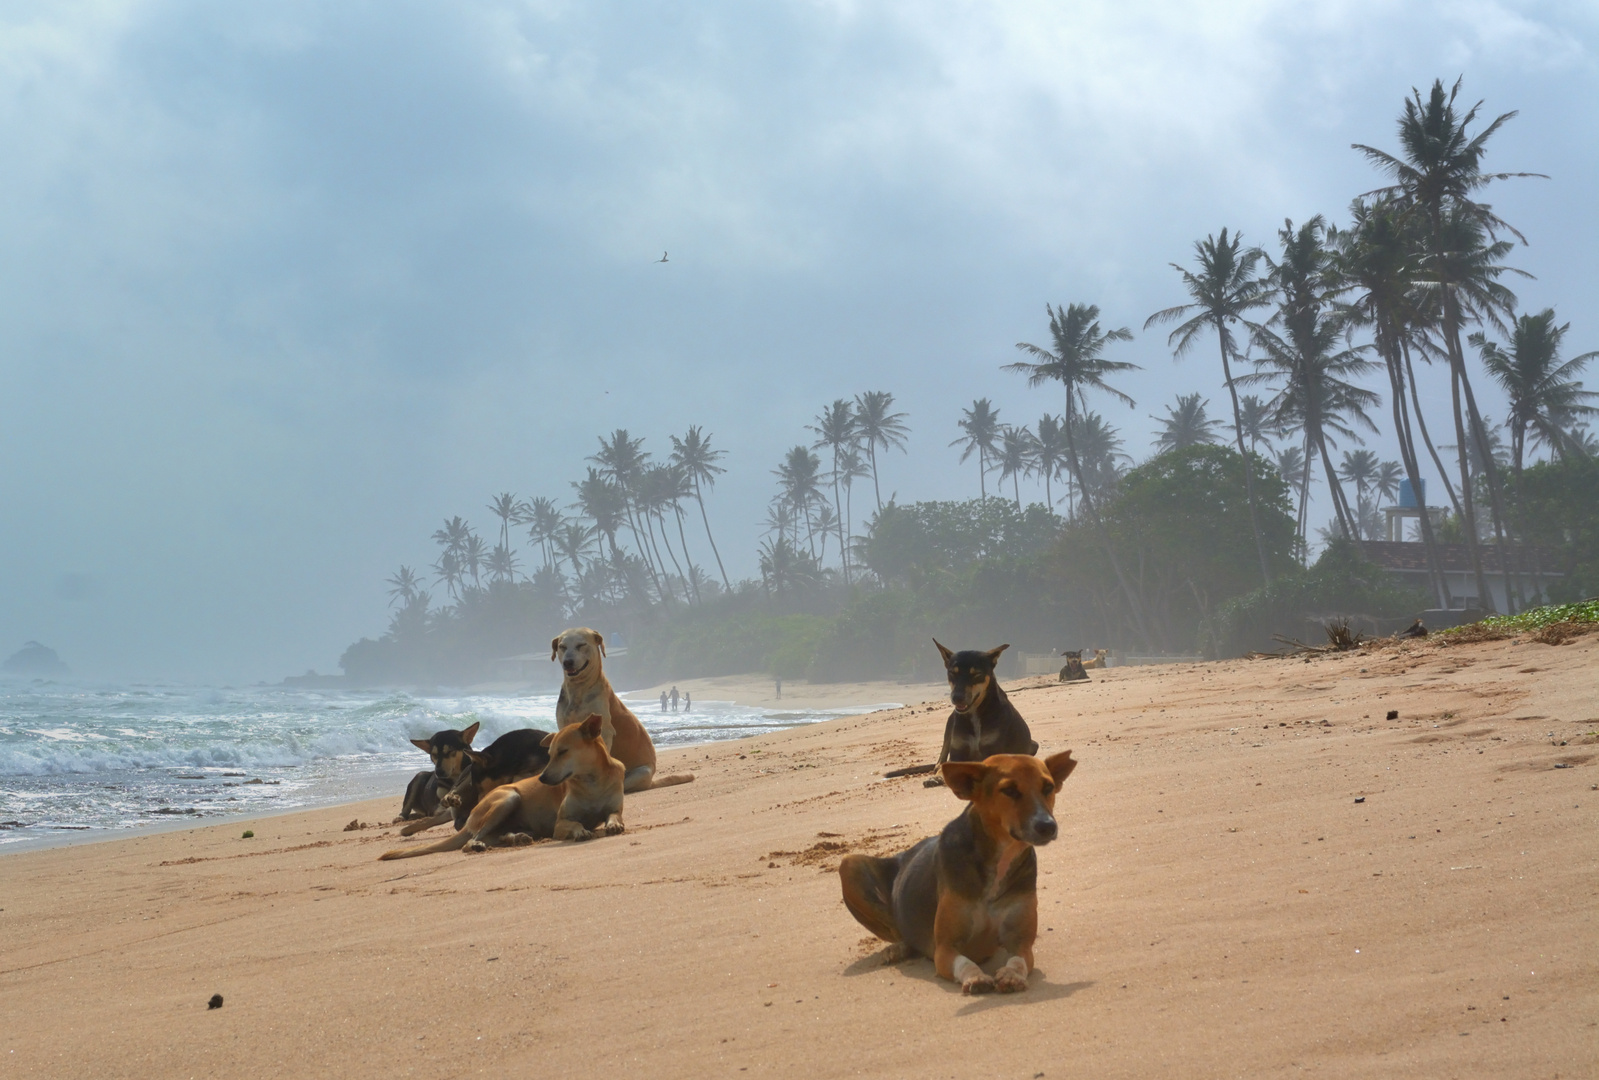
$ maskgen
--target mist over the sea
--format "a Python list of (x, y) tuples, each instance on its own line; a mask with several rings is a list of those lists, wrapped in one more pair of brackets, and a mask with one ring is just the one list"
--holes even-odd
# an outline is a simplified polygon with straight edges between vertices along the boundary
[[(977, 478), (950, 445), (962, 407), (985, 395), (1017, 423), (1061, 407), (998, 368), (1048, 333), (1045, 303), (1091, 302), (1136, 337), (1116, 355), (1143, 366), (1118, 383), (1139, 407), (1103, 406), (1140, 458), (1173, 394), (1202, 390), (1221, 414), (1215, 359), (1203, 350), (1175, 365), (1163, 330), (1141, 331), (1149, 314), (1183, 300), (1172, 264), (1223, 225), (1267, 244), (1286, 218), (1342, 217), (1350, 199), (1384, 182), (1349, 144), (1394, 145), (1394, 120), (1410, 88), (1458, 78), (1487, 116), (1520, 111), (1494, 140), (1489, 168), (1549, 174), (1492, 188), (1493, 208), (1529, 238), (1506, 261), (1536, 276), (1513, 282), (1525, 310), (1553, 307), (1574, 324), (1571, 353), (1599, 347), (1593, 300), (1599, 293), (1599, 9), (1588, 3), (1470, 4), (706, 4), (278, 4), (247, 8), (185, 2), (8, 5), (0, 17), (0, 597), (0, 659), (36, 639), (82, 678), (250, 681), (333, 667), (346, 644), (384, 629), (387, 574), (432, 556), (428, 535), (450, 514), (491, 530), (486, 500), (501, 490), (568, 501), (600, 434), (625, 427), (661, 454), (691, 424), (713, 433), (728, 470), (707, 501), (731, 576), (753, 576), (774, 467), (832, 399), (886, 389), (909, 418), (908, 452), (884, 458), (882, 486), (901, 500), (972, 498)], [(1503, 399), (1483, 385), (1484, 411), (1503, 418)]]

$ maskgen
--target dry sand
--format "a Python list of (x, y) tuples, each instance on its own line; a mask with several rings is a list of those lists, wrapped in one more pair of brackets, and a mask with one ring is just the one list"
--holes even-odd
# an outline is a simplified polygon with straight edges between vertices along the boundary
[(945, 715), (940, 703), (662, 755), (666, 769), (694, 768), (698, 782), (629, 798), (626, 835), (597, 841), (379, 864), (376, 854), (399, 843), (390, 827), (340, 831), (350, 819), (387, 820), (400, 798), (185, 832), (0, 856), (0, 1070), (5, 1077), (600, 1076), (1154, 1077), (1266, 1076), (1593, 1077), (1599, 1057), (1599, 767), (1599, 635), (1563, 646), (1502, 642), (1444, 648), (1433, 644), (1301, 661), (1263, 660), (1096, 672), (1090, 685), (1019, 684), (1015, 697), (1047, 752), (1071, 746), (1082, 762), (1059, 801), (1063, 838), (1041, 851), (1039, 969), (1024, 995), (965, 999), (920, 960), (889, 967), (842, 907), (833, 866), (841, 849), (888, 851), (940, 827), (959, 807), (947, 791), (878, 774), (933, 755)]

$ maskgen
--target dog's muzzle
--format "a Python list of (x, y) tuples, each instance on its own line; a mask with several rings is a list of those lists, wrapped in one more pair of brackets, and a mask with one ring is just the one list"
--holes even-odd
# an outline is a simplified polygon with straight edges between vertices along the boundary
[(562, 667), (565, 674), (569, 676), (577, 673), (587, 667), (587, 662), (579, 666), (574, 660), (568, 659), (562, 661)]
[(1058, 835), (1058, 824), (1052, 816), (1045, 814), (1037, 814), (1027, 824), (1027, 840), (1036, 846), (1042, 846), (1054, 840)]

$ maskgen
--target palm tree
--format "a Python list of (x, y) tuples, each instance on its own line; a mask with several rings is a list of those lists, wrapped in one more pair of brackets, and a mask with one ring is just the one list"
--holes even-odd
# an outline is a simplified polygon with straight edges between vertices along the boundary
[(522, 515), (523, 523), (529, 525), (529, 540), (540, 546), (546, 567), (555, 565), (555, 538), (566, 524), (565, 518), (554, 500), (546, 497), (538, 497), (523, 505)]
[(441, 549), (440, 557), (434, 568), (438, 574), (438, 580), (446, 584), (452, 599), (458, 599), (465, 569), (465, 557), (469, 540), (473, 535), (470, 525), (458, 515), (445, 521), (442, 528), (435, 531), (432, 538)]
[(671, 456), (672, 463), (681, 469), (692, 485), (694, 497), (702, 513), (702, 521), (724, 582), (724, 587), (731, 591), (731, 587), (712, 535), (703, 499), (703, 487), (714, 487), (716, 477), (727, 470), (716, 464), (727, 452), (711, 448), (710, 435), (703, 435), (699, 426), (691, 426), (682, 440), (672, 435), (673, 450)]
[(493, 514), (501, 520), (499, 545), (509, 550), (510, 544), (509, 532), (512, 525), (519, 516), (521, 505), (513, 493), (503, 492), (493, 498), (488, 507)]
[(1357, 530), (1364, 539), (1371, 539), (1370, 523), (1372, 508), (1367, 496), (1367, 490), (1374, 482), (1380, 467), (1378, 457), (1372, 450), (1344, 451), (1338, 474), (1343, 482), (1355, 484), (1356, 490), (1356, 518)]
[(1297, 496), (1296, 533), (1303, 545), (1308, 501), (1308, 489), (1312, 474), (1304, 448), (1296, 445), (1283, 448), (1277, 452), (1275, 462), (1280, 474)]
[(586, 479), (571, 484), (577, 495), (577, 506), (584, 515), (594, 522), (594, 527), (608, 540), (613, 562), (619, 560), (620, 554), (615, 535), (625, 521), (625, 496), (615, 482), (592, 467), (588, 467)]
[[(601, 474), (613, 481), (622, 495), (624, 514), (637, 547), (644, 559), (657, 593), (666, 596), (652, 553), (642, 537), (634, 498), (638, 484), (652, 455), (642, 450), (642, 438), (632, 439), (626, 429), (615, 429), (608, 440), (600, 436), (600, 451), (586, 459), (598, 465)], [(664, 575), (664, 563), (660, 572)]]
[(898, 448), (904, 451), (909, 428), (903, 423), (907, 414), (891, 412), (894, 397), (889, 392), (873, 391), (858, 395), (855, 399), (856, 429), (859, 441), (869, 460), (878, 510), (882, 509), (878, 470), (877, 449), (880, 445), (885, 450)]
[(797, 528), (800, 517), (804, 516), (812, 557), (816, 554), (810, 511), (817, 500), (821, 498), (820, 475), (820, 459), (805, 446), (797, 445), (788, 451), (778, 469), (772, 471), (779, 479), (780, 492), (778, 502), (790, 514), (797, 545)]
[(844, 510), (843, 533), (846, 538), (853, 536), (852, 521), (852, 493), (854, 481), (867, 478), (870, 472), (858, 446), (851, 446), (841, 456), (837, 473), (844, 489)]
[(572, 565), (575, 578), (581, 579), (584, 572), (583, 563), (596, 554), (595, 537), (599, 531), (596, 526), (589, 526), (576, 521), (567, 521), (552, 538), (552, 543), (559, 552)]
[(1018, 427), (1006, 426), (1002, 429), (999, 465), (1001, 484), (1005, 478), (1012, 478), (1017, 509), (1022, 508), (1019, 492), (1019, 477), (1030, 470), (1033, 459), (1031, 434), (1025, 426)]
[(487, 545), (479, 535), (473, 533), (468, 536), (460, 554), (461, 568), (472, 576), (474, 588), (480, 588), (480, 574), (488, 562), (489, 550)]
[[(646, 525), (646, 535), (656, 560), (660, 563), (667, 593), (675, 599), (670, 576), (665, 573), (665, 561), (661, 560), (660, 547), (664, 547), (679, 580), (684, 582), (685, 601), (689, 595), (689, 588), (681, 566), (669, 542), (665, 521), (665, 511), (673, 505), (679, 494), (677, 470), (669, 465), (649, 465), (640, 473), (635, 499), (639, 515)], [(655, 532), (655, 523), (660, 525), (659, 547)]]
[(1145, 328), (1186, 318), (1169, 336), (1168, 343), (1179, 360), (1203, 331), (1213, 328), (1218, 336), (1225, 383), (1231, 398), (1237, 447), (1245, 466), (1246, 492), (1250, 508), (1251, 523), (1264, 582), (1270, 584), (1271, 576), (1260, 527), (1253, 485), (1253, 462), (1243, 443), (1243, 428), (1238, 394), (1229, 364), (1235, 354), (1232, 326), (1245, 321), (1246, 313), (1269, 302), (1267, 286), (1255, 277), (1254, 267), (1263, 255), (1257, 248), (1241, 249), (1241, 234), (1230, 235), (1225, 227), (1219, 237), (1209, 236), (1193, 245), (1198, 259), (1197, 273), (1171, 263), (1181, 276), (1192, 302), (1159, 311), (1146, 320)]
[(1034, 467), (1044, 482), (1047, 506), (1053, 511), (1054, 505), (1051, 483), (1067, 465), (1065, 429), (1061, 418), (1047, 413), (1039, 419), (1032, 441), (1032, 455)]
[[(1460, 510), (1445, 467), (1430, 437), (1420, 404), (1411, 357), (1411, 341), (1422, 344), (1416, 330), (1424, 320), (1419, 306), (1421, 294), (1414, 284), (1418, 259), (1414, 230), (1391, 199), (1368, 203), (1358, 199), (1351, 205), (1352, 227), (1346, 232), (1327, 231), (1334, 252), (1328, 273), (1336, 274), (1344, 288), (1355, 290), (1355, 299), (1341, 309), (1350, 322), (1372, 328), (1374, 345), (1388, 370), (1393, 424), (1404, 470), (1419, 500), (1424, 489), (1411, 419), (1412, 415), (1450, 500)], [(1418, 529), (1437, 606), (1447, 609), (1452, 601), (1429, 511), (1423, 505)], [(1310, 227), (1314, 220), (1295, 235), (1289, 227), (1279, 232), (1284, 241), (1285, 263), (1316, 265), (1319, 275), (1321, 242)]]
[(1543, 176), (1531, 173), (1486, 173), (1481, 168), (1488, 140), (1517, 113), (1503, 113), (1473, 137), (1467, 130), (1477, 117), (1482, 101), (1461, 113), (1455, 107), (1462, 80), (1446, 93), (1441, 80), (1435, 80), (1426, 102), (1414, 87), (1398, 122), (1399, 156), (1357, 143), (1353, 147), (1395, 182), (1377, 193), (1392, 197), (1421, 223), (1422, 269), (1435, 293), (1433, 321), (1450, 365), (1462, 481), (1461, 499), (1466, 538), (1482, 604), (1491, 604), (1478, 549), (1466, 455), (1467, 433), (1459, 418), (1459, 399), (1463, 393), (1473, 441), (1487, 462), (1490, 503), (1502, 551), (1506, 550), (1497, 476), (1486, 448), (1486, 434), (1467, 372), (1461, 342), (1462, 324), (1486, 317), (1497, 323), (1497, 312), (1509, 313), (1515, 298), (1494, 280), (1505, 269), (1497, 265), (1510, 246), (1496, 242), (1501, 229), (1525, 243), (1525, 237), (1473, 196), (1493, 182), (1507, 178)]
[(1240, 377), (1240, 383), (1263, 382), (1277, 376), (1287, 380), (1271, 404), (1278, 424), (1305, 430), (1308, 458), (1312, 453), (1321, 457), (1337, 522), (1345, 537), (1359, 545), (1356, 517), (1336, 476), (1328, 445), (1334, 434), (1359, 440), (1351, 424), (1377, 430), (1364, 410), (1381, 402), (1380, 397), (1350, 380), (1368, 374), (1376, 365), (1362, 357), (1365, 348), (1344, 348), (1347, 318), (1332, 305), (1342, 287), (1322, 238), (1322, 224), (1318, 217), (1295, 231), (1290, 224), (1278, 233), (1284, 245), (1281, 262), (1268, 261), (1268, 283), (1278, 308), (1266, 323), (1252, 328), (1253, 341), (1263, 350), (1262, 372)]
[(1372, 484), (1373, 491), (1380, 497), (1387, 499), (1391, 503), (1397, 498), (1401, 476), (1403, 468), (1400, 462), (1390, 460), (1381, 462)]
[(519, 565), (519, 560), (514, 551), (502, 544), (495, 547), (489, 554), (486, 560), (491, 582), (497, 583), (514, 581)]
[(782, 593), (815, 585), (821, 580), (821, 570), (814, 557), (808, 556), (791, 544), (786, 536), (779, 535), (776, 541), (768, 540), (761, 545), (759, 553), (759, 564), (762, 575), (763, 585), (769, 593)]
[(1112, 494), (1121, 475), (1123, 463), (1131, 460), (1122, 451), (1123, 442), (1118, 433), (1097, 412), (1086, 412), (1074, 418), (1072, 442), (1076, 449), (1082, 473), (1081, 483), (1089, 498), (1101, 502)]
[(399, 602), (402, 607), (408, 607), (416, 601), (418, 595), (422, 592), (420, 580), (411, 568), (402, 564), (396, 573), (387, 579), (391, 600), (390, 607)]
[(1570, 452), (1568, 429), (1577, 418), (1599, 415), (1599, 410), (1585, 403), (1599, 395), (1582, 389), (1582, 383), (1574, 378), (1599, 351), (1585, 353), (1562, 363), (1559, 358), (1561, 344), (1570, 324), (1556, 326), (1552, 307), (1537, 314), (1523, 314), (1514, 323), (1508, 350), (1476, 331), (1467, 340), (1477, 349), (1486, 369), (1503, 389), (1510, 403), (1508, 425), (1511, 435), (1512, 472), (1519, 476), (1523, 469), (1526, 435), (1530, 428), (1536, 440), (1548, 446), (1557, 457), (1568, 457)]
[(1266, 442), (1270, 448), (1270, 440), (1268, 430), (1270, 426), (1270, 410), (1262, 399), (1255, 395), (1243, 395), (1239, 402), (1240, 407), (1239, 416), (1243, 434), (1249, 441), (1250, 452), (1259, 454), (1259, 443)]
[(819, 437), (812, 445), (814, 449), (829, 447), (832, 457), (831, 480), (834, 500), (832, 525), (838, 532), (841, 554), (841, 566), (847, 584), (849, 579), (848, 551), (843, 532), (843, 505), (840, 490), (840, 456), (859, 438), (853, 404), (849, 401), (841, 398), (836, 400), (816, 417), (816, 423), (809, 428)]
[(1200, 392), (1187, 395), (1176, 395), (1176, 407), (1167, 406), (1168, 418), (1151, 417), (1163, 426), (1154, 444), (1158, 455), (1202, 444), (1213, 444), (1219, 440), (1212, 429), (1223, 426), (1223, 421), (1208, 419), (1206, 407), (1208, 400), (1202, 400)]
[(982, 398), (974, 401), (972, 407), (963, 411), (962, 419), (956, 423), (965, 434), (948, 445), (965, 447), (959, 461), (964, 464), (974, 452), (978, 455), (980, 472), (980, 496), (986, 500), (986, 475), (989, 470), (987, 462), (990, 455), (996, 455), (996, 443), (1001, 431), (998, 410), (993, 408), (990, 399)]
[(1098, 322), (1099, 312), (1097, 305), (1072, 303), (1061, 309), (1046, 305), (1054, 352), (1022, 341), (1016, 347), (1034, 360), (1003, 365), (1003, 370), (1025, 374), (1031, 387), (1058, 380), (1065, 390), (1065, 426), (1068, 462), (1084, 507), (1108, 557), (1126, 601), (1136, 632), (1147, 644), (1151, 639), (1143, 618), (1142, 606), (1121, 568), (1119, 558), (1098, 513), (1092, 487), (1087, 483), (1076, 443), (1078, 403), (1084, 402), (1084, 390), (1091, 388), (1108, 392), (1133, 407), (1133, 398), (1107, 384), (1106, 375), (1139, 368), (1131, 362), (1106, 360), (1101, 353), (1111, 341), (1130, 341), (1133, 335), (1127, 327), (1104, 331)]

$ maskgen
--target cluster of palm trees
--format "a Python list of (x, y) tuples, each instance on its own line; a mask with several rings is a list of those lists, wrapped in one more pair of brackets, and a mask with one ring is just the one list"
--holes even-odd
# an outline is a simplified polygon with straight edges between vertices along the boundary
[[(1517, 314), (1505, 259), (1523, 237), (1479, 198), (1490, 183), (1538, 174), (1484, 172), (1486, 143), (1515, 113), (1503, 114), (1473, 134), (1480, 106), (1460, 107), (1459, 90), (1435, 81), (1427, 97), (1414, 90), (1398, 120), (1399, 152), (1356, 146), (1391, 182), (1352, 201), (1346, 227), (1317, 216), (1281, 227), (1270, 253), (1227, 229), (1194, 243), (1191, 265), (1173, 264), (1188, 299), (1149, 316), (1143, 329), (1174, 324), (1166, 341), (1178, 361), (1214, 336), (1232, 419), (1230, 440), (1242, 459), (1261, 579), (1270, 584), (1274, 567), (1261, 536), (1255, 478), (1262, 468), (1276, 468), (1295, 497), (1302, 559), (1309, 494), (1318, 463), (1334, 516), (1324, 535), (1360, 544), (1382, 534), (1376, 503), (1393, 497), (1402, 478), (1420, 493), (1423, 452), (1439, 475), (1467, 546), (1480, 600), (1489, 599), (1481, 548), (1490, 540), (1514, 556), (1515, 528), (1509, 517), (1503, 474), (1521, 472), (1530, 445), (1558, 457), (1593, 456), (1599, 449), (1585, 425), (1598, 413), (1577, 377), (1596, 352), (1561, 360), (1567, 329), (1551, 310)], [(457, 516), (436, 531), (435, 581), (455, 600), (520, 579), (524, 556), (516, 552), (512, 532), (526, 527), (533, 572), (521, 579), (576, 609), (641, 597), (664, 605), (701, 603), (706, 594), (732, 588), (710, 529), (703, 495), (724, 471), (709, 436), (692, 426), (659, 463), (623, 428), (603, 437), (571, 506), (502, 493), (487, 507), (499, 523), (492, 546)], [(1104, 327), (1094, 304), (1047, 305), (1048, 344), (1017, 343), (1024, 359), (1003, 366), (1037, 386), (1059, 387), (1061, 412), (1046, 411), (1033, 426), (1004, 423), (990, 398), (975, 399), (958, 420), (961, 463), (976, 457), (982, 499), (993, 475), (1020, 507), (1022, 478), (1041, 479), (1047, 503), (1103, 540), (1134, 629), (1145, 637), (1139, 603), (1100, 517), (1130, 461), (1118, 432), (1090, 407), (1095, 394), (1136, 404), (1111, 381), (1138, 365), (1105, 355), (1112, 346), (1132, 340), (1132, 329)], [(763, 583), (770, 592), (819, 581), (832, 572), (849, 585), (859, 574), (853, 487), (869, 477), (874, 513), (882, 512), (881, 456), (907, 446), (908, 421), (887, 391), (870, 391), (827, 404), (773, 472), (778, 482), (758, 555)], [(1178, 396), (1158, 423), (1156, 454), (1224, 440), (1229, 424), (1208, 414), (1209, 400), (1195, 393)], [(1416, 364), (1442, 364), (1448, 373), (1453, 444), (1434, 443), (1417, 389)], [(1509, 398), (1509, 448), (1477, 404), (1466, 344)], [(1398, 461), (1382, 461), (1371, 450), (1341, 448), (1379, 431), (1373, 416), (1385, 397), (1362, 383), (1385, 374)], [(1416, 521), (1437, 602), (1451, 603), (1432, 518), (1424, 512)], [(427, 608), (428, 590), (413, 568), (403, 567), (389, 582), (396, 603)], [(697, 507), (719, 583), (694, 562), (685, 522), (690, 505)], [(1453, 451), (1456, 480), (1439, 450)]]
[[(1460, 83), (1447, 91), (1440, 80), (1426, 97), (1414, 91), (1399, 120), (1399, 154), (1356, 145), (1392, 182), (1353, 201), (1349, 226), (1340, 229), (1319, 216), (1280, 228), (1275, 257), (1226, 229), (1195, 243), (1192, 267), (1176, 265), (1189, 301), (1153, 314), (1144, 327), (1176, 322), (1167, 341), (1177, 358), (1214, 333), (1231, 406), (1235, 446), (1243, 458), (1262, 578), (1268, 584), (1273, 574), (1260, 535), (1251, 452), (1273, 432), (1298, 444), (1276, 452), (1276, 465), (1299, 496), (1301, 533), (1312, 466), (1321, 463), (1334, 515), (1334, 533), (1359, 545), (1373, 530), (1371, 497), (1388, 494), (1401, 475), (1422, 492), (1419, 447), (1424, 447), (1442, 480), (1466, 543), (1481, 603), (1491, 602), (1480, 548), (1489, 537), (1517, 562), (1492, 427), (1478, 406), (1461, 338), (1476, 347), (1485, 367), (1509, 397), (1513, 469), (1520, 470), (1527, 436), (1559, 457), (1593, 452), (1585, 422), (1597, 413), (1576, 377), (1595, 353), (1560, 360), (1566, 326), (1556, 326), (1553, 311), (1515, 316), (1516, 297), (1501, 280), (1518, 272), (1503, 262), (1521, 235), (1478, 197), (1487, 184), (1531, 173), (1488, 173), (1481, 168), (1487, 142), (1515, 113), (1506, 113), (1472, 134), (1480, 106), (1457, 106)], [(1057, 422), (1072, 488), (1094, 527), (1105, 486), (1089, 472), (1075, 437), (1092, 391), (1133, 402), (1105, 378), (1136, 365), (1104, 359), (1105, 346), (1132, 338), (1129, 328), (1101, 330), (1095, 305), (1048, 306), (1052, 345), (1017, 344), (1029, 359), (1006, 366), (1036, 385), (1059, 383), (1065, 392), (1064, 422)], [(1454, 482), (1426, 427), (1415, 377), (1416, 361), (1447, 365), (1458, 482)], [(1014, 476), (1027, 451), (1006, 448), (1006, 434), (985, 399), (967, 411), (962, 427), (985, 475), (991, 458)], [(1383, 397), (1360, 381), (1384, 372), (1401, 461), (1383, 464), (1363, 450), (1336, 466), (1332, 452), (1340, 439), (1357, 443), (1378, 429), (1371, 416)], [(1156, 449), (1214, 440), (1216, 427), (1198, 394), (1179, 398)], [(1418, 518), (1433, 590), (1441, 607), (1452, 602), (1430, 516)], [(1487, 328), (1509, 336), (1505, 347), (1488, 340)], [(1053, 471), (1034, 448), (1031, 468)], [(1139, 623), (1136, 597), (1127, 589), (1134, 622)], [(1239, 393), (1250, 386), (1270, 391), (1263, 397)], [(1357, 500), (1351, 505), (1344, 483), (1355, 485)], [(1490, 515), (1481, 521), (1483, 495)]]
[[(568, 509), (547, 496), (523, 500), (508, 491), (495, 496), (486, 508), (498, 520), (497, 541), (492, 548), (460, 515), (448, 519), (432, 536), (440, 551), (432, 567), (435, 585), (442, 585), (456, 604), (486, 590), (525, 583), (573, 611), (643, 595), (663, 604), (699, 603), (716, 585), (690, 555), (685, 522), (688, 504), (697, 509), (724, 589), (731, 587), (711, 530), (703, 496), (725, 470), (718, 463), (726, 452), (712, 447), (711, 437), (695, 425), (682, 437), (670, 436), (672, 449), (665, 462), (656, 462), (638, 438), (621, 428), (602, 438), (583, 479), (572, 484), (576, 498)], [(405, 610), (426, 609), (431, 600), (425, 579), (411, 567), (402, 565), (388, 580), (391, 599)], [(533, 572), (525, 575), (523, 558), (513, 545), (513, 531), (525, 528)]]
[[(767, 537), (760, 546), (759, 560), (763, 583), (768, 590), (782, 591), (820, 581), (830, 539), (835, 541), (840, 574), (847, 585), (853, 580), (854, 518), (852, 495), (854, 482), (870, 477), (876, 513), (884, 507), (879, 474), (879, 451), (904, 450), (909, 434), (905, 413), (894, 411), (894, 395), (885, 391), (867, 391), (851, 399), (837, 398), (820, 412), (808, 429), (816, 438), (810, 445), (798, 444), (787, 451), (775, 472), (779, 488), (771, 503), (766, 524)], [(829, 457), (826, 466), (815, 451), (826, 451)]]

